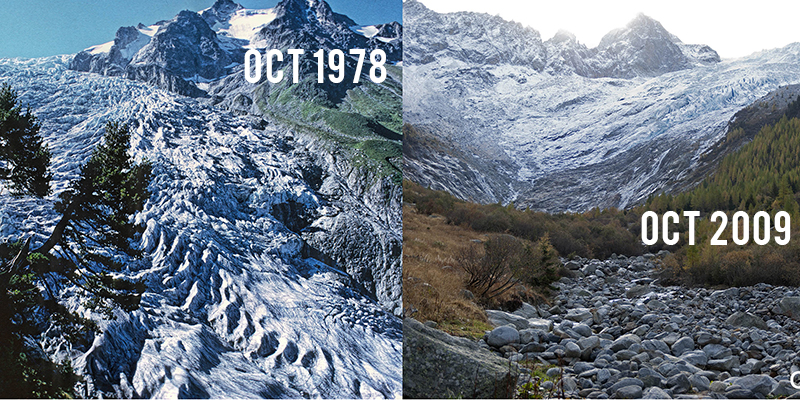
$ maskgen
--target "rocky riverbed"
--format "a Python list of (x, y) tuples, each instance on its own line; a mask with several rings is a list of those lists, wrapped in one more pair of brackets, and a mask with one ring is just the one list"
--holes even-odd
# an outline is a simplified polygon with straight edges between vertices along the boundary
[[(583, 259), (564, 260), (572, 276), (553, 285), (560, 288), (551, 305), (535, 307), (527, 304), (512, 313), (487, 309), (490, 322), (496, 327), (480, 343), (512, 362), (530, 361), (552, 366), (547, 373), (556, 383), (543, 382), (544, 389), (554, 387), (552, 394), (557, 396), (599, 398), (677, 398), (696, 397), (733, 398), (800, 397), (800, 392), (791, 385), (790, 376), (800, 368), (800, 289), (791, 287), (778, 287), (765, 284), (722, 290), (661, 285), (652, 275), (657, 265), (657, 256), (649, 255), (630, 258), (621, 256), (602, 261)], [(529, 380), (523, 371), (520, 382)]]

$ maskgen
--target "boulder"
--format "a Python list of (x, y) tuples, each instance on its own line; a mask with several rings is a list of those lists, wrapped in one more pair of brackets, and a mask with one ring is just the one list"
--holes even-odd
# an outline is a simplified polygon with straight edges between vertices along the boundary
[(703, 351), (699, 350), (694, 350), (696, 351), (691, 351), (683, 353), (680, 358), (693, 365), (699, 367), (704, 367), (707, 363), (709, 358), (707, 354)]
[(537, 318), (527, 319), (528, 325), (531, 329), (543, 330), (542, 331), (548, 332), (553, 330), (553, 321), (546, 319)]
[(403, 395), (412, 398), (487, 398), (494, 397), (511, 398), (514, 394), (514, 383), (519, 372), (514, 364), (482, 347), (476, 342), (463, 338), (453, 337), (443, 332), (427, 327), (413, 319), (406, 318), (403, 325)]
[(600, 346), (600, 341), (599, 337), (595, 336), (591, 336), (583, 338), (578, 340), (578, 344), (582, 350), (591, 350)]
[(522, 317), (526, 319), (537, 318), (540, 316), (537, 309), (533, 306), (527, 303), (523, 302), (521, 307), (511, 314), (516, 315)]
[(587, 308), (576, 308), (570, 309), (567, 313), (566, 318), (573, 321), (580, 322), (592, 318), (591, 311)]
[(611, 344), (610, 349), (615, 352), (630, 348), (634, 344), (641, 344), (641, 339), (637, 335), (633, 334), (626, 334), (621, 336), (617, 339)]
[(570, 261), (565, 264), (563, 266), (569, 270), (578, 270), (581, 268), (581, 264), (575, 261)]
[(709, 359), (722, 359), (732, 356), (732, 351), (728, 348), (724, 346), (717, 344), (709, 344), (704, 347), (702, 351), (707, 355)]
[(578, 344), (573, 341), (571, 341), (566, 343), (565, 348), (565, 353), (566, 357), (570, 357), (575, 358), (580, 357), (581, 353), (581, 350)]
[(672, 353), (676, 356), (680, 357), (683, 353), (694, 350), (694, 341), (689, 336), (684, 336), (674, 343), (671, 348)]
[(528, 321), (526, 318), (499, 310), (485, 310), (489, 321), (493, 326), (497, 327), (510, 324), (514, 325), (518, 330), (526, 329), (530, 328)]
[(497, 348), (514, 343), (519, 343), (520, 336), (518, 331), (512, 325), (507, 325), (494, 328), (486, 337), (486, 341), (489, 345)]
[(572, 330), (579, 334), (583, 337), (588, 337), (592, 335), (593, 334), (592, 330), (589, 326), (585, 324), (579, 323), (580, 324), (575, 324), (572, 328)]
[(789, 297), (785, 297), (780, 300), (773, 309), (772, 311), (777, 314), (781, 314), (789, 317), (795, 320), (800, 321), (800, 297), (791, 296)]
[(625, 295), (629, 298), (633, 298), (641, 296), (648, 293), (652, 291), (652, 288), (648, 285), (636, 285), (626, 291)]
[(643, 399), (671, 399), (672, 397), (662, 389), (658, 387), (655, 386), (647, 388), (643, 393), (642, 396)]
[(732, 356), (724, 359), (713, 360), (709, 360), (707, 364), (707, 368), (712, 370), (723, 371), (731, 371), (735, 366), (736, 368), (739, 364), (738, 356), (737, 358)]
[(746, 375), (748, 376), (731, 378), (725, 381), (748, 389), (755, 393), (760, 393), (765, 396), (772, 392), (774, 388), (778, 386), (778, 382), (773, 378), (767, 375)]
[(645, 384), (639, 379), (635, 378), (631, 378), (623, 378), (618, 381), (614, 384), (608, 389), (608, 393), (615, 393), (621, 388), (629, 386), (637, 386), (641, 389)]
[(766, 323), (759, 317), (750, 313), (740, 311), (731, 315), (725, 322), (729, 325), (737, 327), (753, 327), (765, 330), (769, 329)]
[(672, 388), (674, 392), (678, 392), (683, 393), (687, 392), (692, 386), (687, 376), (683, 373), (679, 373), (674, 375), (668, 379), (666, 385), (668, 388)]
[(643, 391), (641, 386), (634, 385), (629, 385), (631, 386), (626, 386), (619, 389), (614, 393), (614, 398), (625, 399), (633, 399), (642, 398)]
[(800, 393), (800, 389), (794, 388), (791, 383), (787, 380), (783, 381), (780, 381), (776, 387), (770, 392), (770, 396), (775, 397), (782, 397), (791, 396)]
[(646, 367), (643, 367), (638, 370), (638, 377), (643, 383), (645, 387), (657, 386), (661, 386), (662, 382), (665, 378), (662, 374), (650, 368)]
[(709, 390), (710, 384), (710, 380), (706, 377), (702, 375), (698, 374), (694, 374), (689, 377), (689, 381), (694, 389), (699, 392)]

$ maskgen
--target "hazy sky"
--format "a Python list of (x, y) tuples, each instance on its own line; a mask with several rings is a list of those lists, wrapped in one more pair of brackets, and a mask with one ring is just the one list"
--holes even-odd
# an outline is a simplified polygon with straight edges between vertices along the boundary
[(800, 14), (800, 1), (785, 1), (763, 0), (743, 2), (692, 0), (650, 1), (616, 0), (608, 1), (569, 0), (420, 0), (429, 8), (437, 12), (474, 11), (498, 14), (506, 19), (516, 21), (539, 31), (544, 41), (550, 38), (561, 28), (574, 33), (578, 40), (591, 48), (596, 46), (604, 34), (613, 29), (624, 26), (641, 12), (659, 21), (669, 31), (687, 44), (707, 44), (717, 51), (722, 58), (732, 58), (744, 56), (760, 50), (782, 47), (792, 42), (800, 42), (800, 26), (797, 21)]
[[(183, 9), (198, 11), (212, 6), (215, 0), (12, 0), (0, 0), (0, 58), (15, 57), (38, 57), (51, 55), (76, 53), (85, 48), (113, 40), (117, 29), (122, 26), (134, 26), (140, 22), (148, 25), (161, 20), (170, 19)], [(347, 15), (357, 23), (364, 25), (402, 20), (402, 0), (326, 0), (334, 11)], [(237, 2), (248, 8), (272, 8), (279, 0), (242, 0)]]

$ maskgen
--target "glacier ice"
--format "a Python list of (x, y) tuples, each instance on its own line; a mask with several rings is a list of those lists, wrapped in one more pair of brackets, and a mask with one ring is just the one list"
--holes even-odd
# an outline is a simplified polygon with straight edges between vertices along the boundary
[[(86, 394), (122, 397), (293, 397), (401, 397), (401, 321), (390, 312), (397, 304), (382, 301), (332, 260), (319, 261), (329, 249), (317, 247), (324, 244), (357, 247), (360, 237), (352, 235), (341, 243), (333, 239), (352, 220), (362, 225), (363, 241), (379, 254), (400, 242), (399, 221), (364, 197), (380, 197), (380, 186), (356, 194), (338, 161), (309, 136), (249, 117), (235, 116), (209, 105), (130, 80), (67, 70), (70, 55), (27, 60), (0, 58), (0, 82), (8, 82), (19, 92), (21, 103), (30, 106), (42, 125), (41, 132), (53, 154), (54, 194), (44, 199), (11, 198), (5, 190), (0, 195), (0, 231), (4, 238), (31, 236), (40, 243), (59, 217), (52, 207), (58, 193), (77, 175), (80, 165), (102, 138), (104, 122), (114, 119), (128, 122), (132, 129), (132, 155), (154, 162), (150, 201), (136, 218), (145, 228), (139, 243), (146, 257), (128, 262), (124, 275), (141, 279), (148, 285), (139, 310), (129, 313), (117, 312), (115, 320), (106, 321), (82, 308), (80, 291), (65, 286), (59, 296), (70, 308), (98, 320), (103, 330), (86, 346), (66, 344), (52, 329), (42, 335), (41, 346), (55, 358), (71, 357), (77, 370), (87, 376)], [(399, 286), (384, 282), (379, 285), (399, 302)], [(399, 283), (399, 255), (386, 255), (389, 264), (394, 262)]]

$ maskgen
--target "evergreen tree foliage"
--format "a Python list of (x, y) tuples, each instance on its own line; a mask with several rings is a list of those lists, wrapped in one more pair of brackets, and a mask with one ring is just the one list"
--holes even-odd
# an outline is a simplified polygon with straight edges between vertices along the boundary
[[(64, 338), (74, 343), (85, 339), (88, 333), (98, 328), (94, 323), (71, 312), (58, 302), (55, 294), (59, 288), (70, 283), (84, 290), (87, 298), (84, 307), (101, 312), (112, 319), (115, 306), (128, 311), (137, 309), (145, 284), (120, 278), (115, 274), (124, 268), (122, 260), (142, 255), (130, 244), (142, 230), (132, 220), (133, 214), (141, 210), (149, 195), (148, 188), (152, 166), (146, 161), (136, 164), (128, 154), (130, 135), (127, 125), (111, 122), (107, 124), (103, 143), (96, 148), (81, 169), (80, 176), (61, 194), (55, 208), (62, 216), (49, 237), (39, 248), (30, 249), (31, 240), (0, 243), (0, 322), (6, 326), (0, 333), (0, 385), (2, 394), (12, 397), (70, 397), (76, 379), (68, 360), (58, 363), (52, 363), (34, 341), (47, 326), (54, 325)], [(3, 178), (12, 182), (15, 194), (46, 195), (49, 191), (50, 176), (47, 171), (50, 155), (38, 136), (38, 125), (21, 131), (34, 134), (16, 135), (36, 144), (23, 148), (29, 154), (37, 146), (38, 163), (45, 169), (20, 169), (19, 155), (11, 151), (20, 147), (4, 147), (1, 160), (11, 166)], [(20, 110), (14, 103), (16, 96), (4, 89), (1, 96), (11, 104), (1, 104), (9, 110)], [(4, 145), (11, 136), (4, 131)], [(36, 121), (28, 112), (27, 121)], [(46, 182), (47, 190), (37, 182)]]
[(39, 197), (43, 197), (50, 193), (50, 181), (52, 176), (48, 171), (50, 160), (50, 153), (39, 134), (40, 126), (29, 109), (24, 112), (17, 103), (17, 93), (7, 84), (3, 84), (0, 88), (0, 180), (8, 181), (12, 194), (19, 196), (28, 194)]

